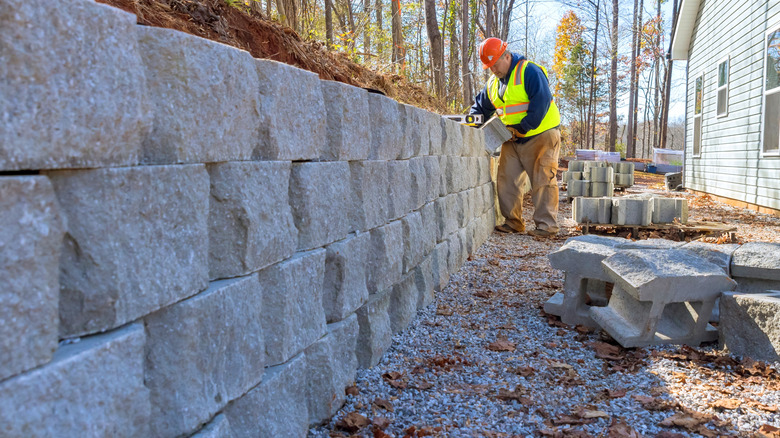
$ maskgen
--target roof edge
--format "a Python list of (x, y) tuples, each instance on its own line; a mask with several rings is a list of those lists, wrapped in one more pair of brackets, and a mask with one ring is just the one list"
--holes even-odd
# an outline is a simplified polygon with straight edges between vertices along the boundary
[(682, 0), (678, 17), (672, 36), (671, 59), (676, 60), (687, 60), (691, 38), (695, 27), (699, 7), (701, 0)]

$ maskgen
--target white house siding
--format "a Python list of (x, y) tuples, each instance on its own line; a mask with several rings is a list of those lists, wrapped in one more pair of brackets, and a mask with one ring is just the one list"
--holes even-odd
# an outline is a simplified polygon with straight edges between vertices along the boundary
[[(684, 184), (687, 188), (780, 210), (780, 156), (763, 156), (761, 141), (764, 69), (764, 41), (766, 31), (771, 27), (780, 26), (780, 0), (747, 1), (743, 0), (701, 0), (689, 50), (687, 92), (687, 121)], [(717, 97), (717, 65), (729, 55), (729, 103), (727, 116), (718, 118), (716, 113)], [(704, 78), (702, 113), (702, 132), (700, 156), (693, 156), (693, 128), (696, 80), (703, 72)]]

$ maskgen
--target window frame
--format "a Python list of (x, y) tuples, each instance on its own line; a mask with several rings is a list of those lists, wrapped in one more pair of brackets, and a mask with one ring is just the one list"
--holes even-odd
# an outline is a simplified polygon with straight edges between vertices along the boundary
[[(694, 76), (693, 87), (694, 92), (693, 105), (693, 114), (692, 118), (693, 122), (692, 127), (692, 157), (696, 158), (700, 158), (702, 154), (702, 142), (704, 104), (705, 86), (705, 82), (704, 80), (705, 76), (704, 71), (700, 71), (697, 75)], [(701, 80), (701, 97), (699, 113), (696, 112), (697, 102), (697, 93), (696, 86), (698, 80)], [(697, 134), (696, 129), (696, 124), (697, 118), (699, 121), (699, 126), (698, 135), (699, 139), (698, 152), (696, 149), (696, 138)]]
[[(767, 91), (766, 87), (767, 79), (768, 55), (767, 48), (769, 35), (776, 32), (780, 32), (780, 21), (772, 26), (768, 26), (762, 41), (763, 62), (762, 81), (762, 98), (761, 117), (760, 122), (761, 126), (760, 133), (760, 157), (780, 157), (780, 140), (779, 141), (778, 148), (767, 151), (765, 147), (765, 128), (766, 124), (765, 115), (767, 111)], [(770, 95), (780, 93), (780, 84), (769, 92)], [(780, 123), (778, 124), (778, 139), (780, 139)]]
[[(728, 116), (729, 112), (729, 102), (730, 80), (731, 66), (730, 59), (730, 55), (727, 56), (718, 61), (716, 68), (716, 80), (717, 78), (716, 87), (716, 114), (717, 118), (723, 118)], [(718, 112), (719, 108), (719, 103), (718, 99), (722, 88), (726, 90), (725, 112), (721, 113)], [(725, 62), (727, 68), (725, 85), (721, 86), (720, 83), (720, 66)]]

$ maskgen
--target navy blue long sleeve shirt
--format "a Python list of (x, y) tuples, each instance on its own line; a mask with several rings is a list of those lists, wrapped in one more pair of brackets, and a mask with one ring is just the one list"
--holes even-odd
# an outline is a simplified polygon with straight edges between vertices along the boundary
[[(509, 125), (523, 134), (531, 130), (538, 128), (548, 111), (552, 98), (547, 77), (542, 69), (535, 64), (529, 63), (526, 68), (523, 83), (530, 100), (526, 116), (519, 124)], [(476, 97), (474, 105), (470, 109), (470, 114), (482, 114), (485, 120), (493, 116), (496, 109), (488, 97), (487, 86)], [(518, 62), (526, 58), (521, 55), (513, 53), (509, 72), (511, 73), (516, 67)], [(508, 74), (503, 78), (499, 79), (501, 85), (506, 87), (512, 74)], [(525, 137), (518, 140), (522, 143), (533, 137)]]

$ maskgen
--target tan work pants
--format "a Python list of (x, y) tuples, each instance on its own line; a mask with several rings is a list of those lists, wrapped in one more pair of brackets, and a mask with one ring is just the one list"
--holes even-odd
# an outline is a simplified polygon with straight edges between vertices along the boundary
[(522, 216), (523, 188), (530, 178), (532, 202), (535, 208), (533, 219), (537, 229), (558, 233), (557, 217), (559, 197), (556, 175), (560, 150), (560, 129), (551, 129), (540, 134), (523, 144), (511, 141), (502, 143), (497, 173), (497, 189), (500, 210), (508, 225), (519, 231), (525, 230)]

